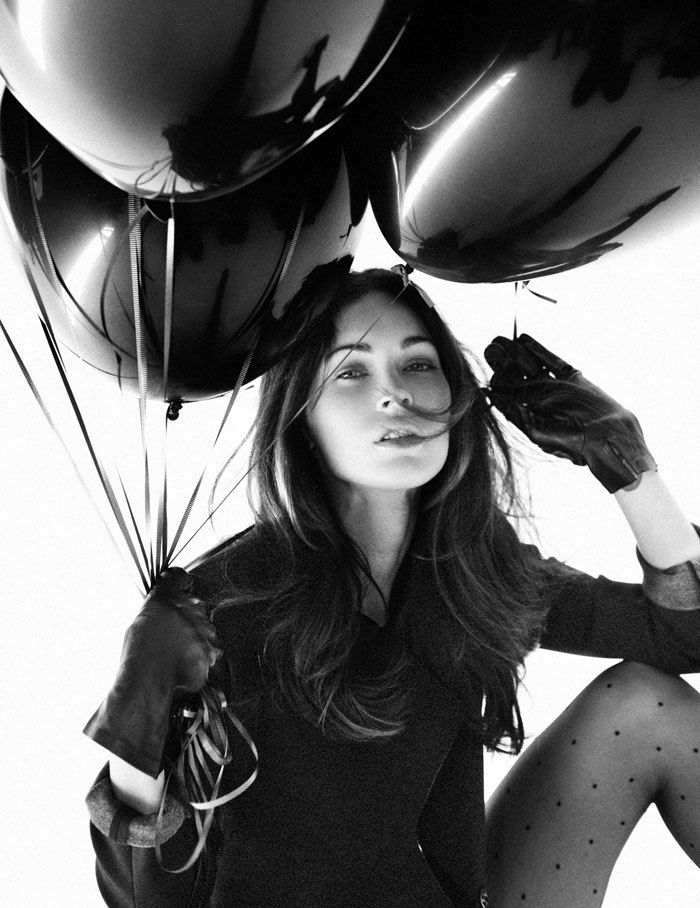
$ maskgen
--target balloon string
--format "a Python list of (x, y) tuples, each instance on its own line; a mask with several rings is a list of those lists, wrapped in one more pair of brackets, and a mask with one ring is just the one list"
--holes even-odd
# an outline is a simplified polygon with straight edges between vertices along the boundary
[[(92, 445), (84, 419), (69, 384), (64, 360), (53, 328), (52, 321), (44, 305), (41, 294), (27, 263), (23, 261), (23, 268), (39, 308), (44, 335), (65, 389), (94, 466), (115, 518), (146, 589), (148, 588), (140, 563), (138, 553), (133, 545), (126, 521), (104, 467), (98, 458)], [(47, 277), (63, 309), (66, 323), (71, 335), (76, 355), (85, 363), (75, 336), (72, 319), (67, 310), (64, 289), (50, 252), (39, 210), (33, 167), (27, 167), (29, 193), (41, 250), (48, 270)], [(107, 529), (109, 535), (122, 560), (123, 555), (94, 498), (81, 477), (81, 481)], [(52, 419), (48, 421), (66, 451), (77, 473), (77, 466), (66, 443)], [(27, 159), (31, 163), (31, 153), (27, 120), (25, 116), (25, 144)], [(142, 541), (134, 523), (139, 547), (143, 549)], [(42, 401), (40, 405), (48, 419), (48, 412)], [(114, 467), (123, 491), (124, 491), (118, 469)], [(131, 513), (131, 506), (125, 493), (128, 507)], [(34, 385), (35, 398), (39, 392)], [(24, 372), (29, 376), (25, 366)]]
[(122, 491), (129, 513), (134, 531), (136, 542), (137, 540), (142, 556), (144, 565), (148, 566), (148, 558), (145, 547), (139, 527), (131, 504), (130, 499), (120, 475), (117, 470), (117, 474), (120, 481)]
[(517, 316), (518, 294), (519, 289), (525, 291), (538, 298), (556, 305), (558, 300), (535, 291), (529, 288), (530, 280), (514, 281), (514, 306), (513, 329), (513, 341), (517, 341)]
[[(31, 158), (31, 148), (28, 149), (27, 154), (28, 163), (26, 167), (19, 171), (20, 175), (23, 176), (37, 168), (48, 151), (50, 146), (49, 142), (47, 142), (42, 149), (32, 161)], [(26, 112), (24, 115), (25, 126), (26, 124)], [(25, 128), (25, 135), (27, 134)]]
[[(78, 357), (82, 360), (72, 322), (67, 310), (62, 288), (48, 244), (39, 211), (36, 190), (34, 169), (31, 165), (31, 149), (28, 120), (25, 112), (24, 118), (25, 132), (25, 154), (30, 167), (27, 174), (29, 193), (41, 248), (48, 272), (47, 276), (59, 301), (63, 308), (65, 319), (73, 340), (73, 347)], [(39, 295), (38, 298), (39, 306), (47, 326), (51, 334), (59, 356), (63, 360), (55, 338), (51, 322)]]
[(149, 461), (147, 431), (147, 407), (148, 369), (140, 298), (141, 224), (137, 215), (141, 206), (139, 200), (134, 195), (128, 195), (129, 220), (132, 226), (129, 236), (132, 301), (133, 306), (139, 402), (140, 430), (143, 456), (144, 502), (146, 525), (146, 535), (149, 545), (148, 569), (151, 583), (155, 580), (155, 558), (153, 532), (150, 465)]
[(40, 319), (48, 332), (51, 344), (63, 365), (63, 359), (57, 339), (47, 312), (44, 305), (39, 288), (33, 275), (27, 263), (23, 258), (22, 267), (40, 311)]
[(40, 311), (40, 319), (45, 326), (50, 338), (51, 343), (63, 365), (63, 360), (58, 343), (46, 310), (44, 306), (40, 291), (35, 279), (27, 263), (23, 259), (22, 267)]
[(158, 512), (157, 535), (156, 539), (157, 549), (157, 562), (155, 569), (157, 576), (167, 565), (167, 548), (168, 526), (167, 512), (168, 492), (167, 447), (167, 440), (168, 426), (170, 421), (166, 411), (162, 432), (162, 450), (161, 454), (162, 476), (162, 484)]
[[(248, 370), (261, 335), (261, 329), (259, 323), (255, 337), (240, 371), (234, 388), (229, 398), (228, 404), (212, 446), (212, 453), (216, 448)], [(285, 257), (278, 277), (271, 292), (267, 297), (266, 302), (274, 295), (287, 272), (297, 246), (305, 215), (308, 199), (308, 192), (303, 198)], [(169, 564), (177, 545), (191, 514), (194, 503), (198, 496), (207, 468), (205, 464), (196, 484), (164, 563)], [(198, 534), (211, 518), (211, 514), (195, 531), (177, 553), (178, 556)]]
[[(124, 537), (130, 552), (139, 568), (139, 572), (143, 579), (143, 574), (138, 563), (138, 556), (127, 528), (123, 514), (106, 471), (95, 450), (84, 419), (76, 398), (70, 385), (67, 374), (60, 361), (56, 357), (53, 347), (49, 345), (50, 350), (54, 356), (54, 362), (57, 367), (59, 374), (90, 456), (121, 532)], [(48, 341), (48, 336), (45, 330), (45, 335)]]
[[(47, 312), (40, 292), (34, 276), (26, 260), (25, 255), (20, 256), (22, 268), (27, 279), (40, 313), (40, 317), (48, 332), (53, 345), (59, 358), (63, 362), (59, 347)], [(4, 195), (0, 192), (0, 210), (2, 208), (3, 220), (17, 248), (21, 250), (26, 249), (26, 244), (22, 237), (18, 234), (13, 217), (7, 205)]]
[(529, 285), (531, 281), (526, 280), (522, 282), (522, 288), (532, 295), (538, 298), (553, 304), (557, 304), (557, 300), (551, 297), (545, 295), (539, 292), (534, 291)]
[[(66, 298), (66, 293), (76, 310), (80, 313), (92, 327), (99, 331), (98, 327), (87, 315), (64, 282), (57, 271), (48, 243), (39, 210), (34, 175), (34, 170), (39, 164), (46, 151), (46, 147), (34, 162), (31, 161), (31, 149), (28, 120), (25, 113), (24, 117), (25, 129), (25, 151), (28, 164), (26, 170), (31, 203), (41, 247), (48, 271), (47, 275), (63, 311), (66, 326), (70, 332), (73, 343), (73, 352), (82, 362), (87, 364), (80, 350), (80, 346), (75, 333), (73, 316), (68, 309)], [(35, 294), (39, 307), (48, 329), (56, 346), (56, 350), (63, 365), (63, 359), (53, 331), (53, 327), (34, 280), (30, 278), (30, 284)], [(25, 265), (25, 274), (27, 269)]]
[(170, 216), (167, 222), (166, 235), (166, 255), (164, 301), (164, 325), (163, 348), (163, 399), (168, 403), (168, 382), (172, 324), (174, 281), (175, 216), (174, 204), (171, 198), (170, 205)]
[[(169, 564), (173, 558), (180, 554), (183, 550), (206, 524), (210, 518), (208, 517), (180, 549), (177, 553), (173, 554), (191, 514), (195, 501), (198, 495), (209, 464), (205, 464), (195, 485), (194, 489), (186, 507), (165, 560), (165, 565)], [(228, 403), (212, 447), (213, 452), (224, 428), (253, 358), (260, 336), (260, 329), (258, 328), (253, 342), (238, 375), (236, 383), (230, 395)]]
[[(170, 199), (170, 216), (167, 222), (166, 233), (166, 253), (164, 299), (163, 352), (163, 401), (170, 403), (168, 393), (169, 364), (172, 335), (172, 324), (174, 289), (175, 212), (174, 200)], [(161, 455), (162, 477), (161, 492), (158, 509), (158, 518), (156, 532), (156, 542), (157, 560), (154, 573), (158, 574), (167, 566), (168, 534), (167, 503), (168, 493), (167, 444), (169, 417), (166, 412), (162, 435), (162, 451)]]
[(307, 191), (302, 202), (294, 231), (280, 275), (274, 290), (275, 292), (286, 275), (288, 268), (297, 245), (304, 218), (308, 200), (308, 193)]
[[(115, 243), (113, 251), (108, 261), (102, 285), (100, 297), (100, 307), (103, 329), (99, 328), (95, 323), (89, 320), (92, 327), (99, 331), (115, 350), (132, 360), (136, 360), (134, 353), (119, 345), (115, 338), (109, 337), (106, 324), (105, 307), (105, 300), (108, 282), (114, 271), (122, 252), (122, 245), (131, 241), (132, 234), (149, 211), (144, 205), (135, 217), (130, 217), (126, 230)], [(127, 310), (117, 291), (117, 297), (122, 305), (122, 311), (129, 324), (134, 327), (132, 318), (133, 308), (133, 302), (131, 306), (131, 311)]]
[(247, 333), (254, 324), (259, 323), (261, 310), (266, 306), (270, 307), (274, 306), (274, 296), (287, 271), (297, 244), (305, 215), (308, 198), (308, 192), (303, 198), (295, 224), (294, 229), (289, 233), (278, 258), (278, 262), (271, 274), (266, 286), (261, 293), (258, 301), (238, 328), (219, 349), (223, 350), (237, 341)]
[[(94, 451), (81, 415), (68, 384), (59, 359), (54, 348), (49, 330), (42, 324), (45, 335), (74, 412), (102, 486), (112, 509), (113, 514), (132, 557), (139, 574), (144, 589), (148, 589), (148, 584), (122, 514), (110, 483)], [(88, 486), (66, 441), (56, 425), (42, 396), (4, 325), (0, 319), (0, 328), (31, 391), (50, 427), (66, 452), (79, 481), (96, 510), (117, 552), (131, 573), (131, 567), (125, 558), (123, 552)]]

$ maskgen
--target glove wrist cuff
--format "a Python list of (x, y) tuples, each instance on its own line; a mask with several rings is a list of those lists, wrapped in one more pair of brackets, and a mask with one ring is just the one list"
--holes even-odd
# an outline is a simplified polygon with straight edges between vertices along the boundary
[(621, 450), (613, 441), (607, 441), (603, 451), (589, 463), (590, 470), (606, 489), (611, 494), (629, 486), (638, 481), (643, 473), (649, 471), (655, 471), (659, 468), (650, 453), (644, 445), (633, 452)]
[(115, 686), (84, 728), (84, 734), (126, 762), (156, 779), (162, 767), (164, 749), (170, 725), (171, 697), (158, 697), (146, 688), (140, 688), (138, 695), (132, 695)]

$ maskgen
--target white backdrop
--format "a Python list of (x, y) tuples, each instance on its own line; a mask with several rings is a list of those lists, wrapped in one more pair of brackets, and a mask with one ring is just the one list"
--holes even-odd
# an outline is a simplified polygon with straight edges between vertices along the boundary
[[(30, 395), (4, 345), (0, 341), (0, 417), (3, 427), (0, 478), (0, 544), (3, 555), (2, 688), (3, 871), (2, 902), (10, 906), (97, 907), (102, 904), (94, 882), (84, 795), (106, 754), (81, 735), (81, 728), (107, 690), (116, 670), (123, 632), (139, 606), (139, 599), (61, 450)], [(637, 414), (664, 477), (692, 519), (700, 522), (700, 483), (697, 472), (700, 431), (697, 361), (700, 344), (700, 226), (696, 225), (609, 264), (605, 259), (584, 268), (534, 283), (534, 288), (558, 300), (556, 305), (520, 293), (517, 325), (573, 364)], [(543, 549), (585, 570), (625, 581), (639, 578), (632, 538), (613, 500), (584, 469), (532, 451), (528, 476)], [(616, 868), (605, 903), (609, 908), (696, 907), (700, 904), (700, 873), (674, 844), (652, 808), (640, 824)], [(462, 340), (479, 356), (494, 334), (512, 334), (514, 299), (512, 285), (451, 285), (415, 274)], [(609, 662), (540, 652), (530, 656), (523, 702), (526, 726), (531, 736), (543, 728)], [(29, 291), (4, 239), (0, 247), (0, 313), (7, 301), (32, 306)], [(371, 224), (363, 241), (355, 267), (396, 264), (397, 259)], [(241, 498), (218, 528), (223, 536), (245, 525), (246, 515)], [(510, 757), (487, 759), (487, 791), (491, 790), (511, 764)], [(251, 418), (250, 396), (244, 400), (239, 417), (241, 427)], [(687, 678), (700, 688), (700, 674)]]

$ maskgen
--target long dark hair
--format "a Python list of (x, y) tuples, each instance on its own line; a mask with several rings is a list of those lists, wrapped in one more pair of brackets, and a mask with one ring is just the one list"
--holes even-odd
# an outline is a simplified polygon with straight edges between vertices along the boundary
[[(268, 604), (263, 651), (279, 693), (296, 712), (331, 736), (355, 740), (397, 734), (404, 725), (408, 697), (400, 679), (410, 657), (404, 648), (379, 674), (365, 680), (350, 672), (351, 653), (359, 632), (359, 608), (370, 573), (367, 561), (337, 519), (321, 482), (303, 411), (308, 402), (312, 383), (334, 340), (337, 314), (344, 306), (371, 293), (382, 293), (412, 311), (423, 323), (435, 345), (453, 397), (448, 416), (450, 443), (446, 463), (436, 477), (420, 490), (418, 523), (422, 545), (408, 554), (429, 563), (440, 600), (430, 607), (445, 609), (454, 625), (451, 657), (483, 694), (483, 711), (478, 731), (487, 747), (519, 751), (524, 737), (516, 693), (524, 657), (536, 644), (543, 622), (541, 565), (519, 541), (506, 516), (519, 510), (510, 449), (461, 345), (418, 289), (393, 271), (374, 269), (337, 276), (329, 280), (299, 307), (297, 329), (278, 363), (264, 374), (251, 454), (250, 496), (258, 527), (287, 558), (289, 567), (262, 596)], [(233, 603), (255, 591), (241, 591), (226, 601)]]

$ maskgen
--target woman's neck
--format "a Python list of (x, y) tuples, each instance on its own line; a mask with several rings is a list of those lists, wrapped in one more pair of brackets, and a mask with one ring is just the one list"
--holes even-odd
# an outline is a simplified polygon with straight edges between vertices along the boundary
[(334, 505), (344, 528), (366, 557), (373, 577), (387, 601), (400, 562), (409, 544), (415, 524), (415, 493), (407, 491), (364, 489), (341, 486), (332, 489)]

